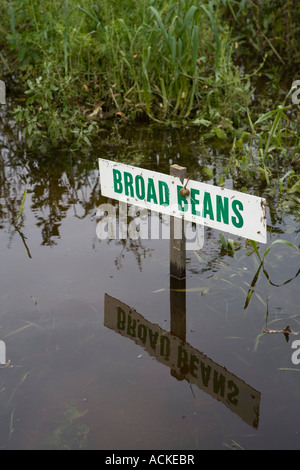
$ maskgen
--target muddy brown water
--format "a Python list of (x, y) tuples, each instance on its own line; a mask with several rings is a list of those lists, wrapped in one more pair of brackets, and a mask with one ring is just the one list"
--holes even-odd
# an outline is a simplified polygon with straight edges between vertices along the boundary
[[(108, 158), (167, 173), (171, 162), (186, 166), (193, 178), (214, 184), (227, 158), (225, 148), (203, 148), (198, 132), (186, 129), (166, 130), (144, 126), (122, 132), (86, 155), (63, 150), (45, 156), (27, 154), (20, 144), (16, 146), (10, 130), (12, 125), (4, 111), (1, 122), (0, 143), (0, 340), (4, 342), (7, 366), (0, 369), (0, 448), (5, 449), (119, 449), (182, 450), (243, 448), (248, 449), (298, 449), (300, 445), (300, 366), (291, 361), (297, 336), (263, 333), (263, 328), (300, 330), (299, 293), (299, 256), (289, 247), (279, 244), (273, 246), (264, 264), (272, 283), (260, 272), (249, 305), (244, 309), (248, 291), (259, 265), (255, 253), (249, 254), (244, 239), (234, 256), (222, 251), (218, 231), (206, 229), (203, 248), (186, 250), (186, 284), (172, 285), (170, 279), (169, 239), (100, 240), (96, 233), (98, 223), (97, 206), (109, 201), (101, 196), (97, 157)], [(299, 247), (299, 221), (295, 213), (275, 213), (268, 220), (268, 243), (282, 237)], [(27, 195), (18, 231), (13, 226), (26, 187)], [(213, 169), (213, 179), (204, 170), (204, 166)], [(184, 309), (178, 327), (178, 311)], [(235, 182), (227, 181), (228, 187), (235, 187)]]

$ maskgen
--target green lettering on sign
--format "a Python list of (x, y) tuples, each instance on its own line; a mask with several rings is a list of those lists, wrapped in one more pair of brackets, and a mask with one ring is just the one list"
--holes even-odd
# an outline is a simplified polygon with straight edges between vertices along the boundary
[(125, 195), (127, 196), (134, 197), (133, 181), (133, 177), (131, 173), (125, 172), (124, 173), (124, 183)]
[(232, 207), (233, 211), (234, 212), (236, 217), (232, 216), (231, 219), (232, 223), (236, 228), (240, 228), (243, 227), (244, 223), (243, 218), (239, 211), (243, 211), (243, 206), (242, 202), (238, 200), (234, 200), (232, 203)]
[(229, 211), (228, 198), (226, 197), (224, 197), (224, 204), (220, 195), (217, 195), (216, 204), (216, 217), (218, 222), (223, 222), (228, 225), (229, 223)]
[(147, 197), (147, 201), (149, 202), (153, 201), (154, 204), (158, 204), (155, 188), (154, 184), (154, 180), (151, 178), (149, 178), (148, 181)]
[(203, 216), (205, 219), (207, 214), (208, 214), (210, 219), (214, 221), (214, 217), (212, 205), (210, 193), (206, 192), (204, 193), (203, 206)]
[(145, 183), (143, 178), (141, 175), (137, 175), (135, 178), (135, 184), (136, 194), (138, 199), (143, 200), (145, 197)]
[(120, 171), (116, 169), (113, 169), (113, 176), (114, 188), (114, 192), (121, 194), (123, 190), (122, 180), (122, 176)]
[(164, 206), (168, 206), (170, 202), (169, 199), (169, 189), (167, 183), (163, 182), (164, 181), (160, 181), (158, 182), (159, 192), (159, 204)]
[(199, 195), (200, 193), (200, 191), (196, 189), (192, 188), (191, 189), (191, 212), (193, 215), (200, 216), (200, 212), (196, 210), (196, 205), (198, 205), (199, 204), (199, 200), (196, 199), (196, 195)]

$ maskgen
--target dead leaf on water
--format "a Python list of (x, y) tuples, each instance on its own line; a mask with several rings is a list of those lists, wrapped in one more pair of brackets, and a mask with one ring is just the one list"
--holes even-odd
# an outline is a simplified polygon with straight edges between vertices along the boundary
[(287, 342), (289, 341), (289, 336), (290, 334), (294, 335), (298, 335), (298, 332), (295, 332), (291, 330), (289, 326), (287, 326), (283, 329), (279, 330), (275, 330), (269, 329), (265, 327), (262, 328), (263, 333), (268, 333), (266, 334), (273, 333), (283, 333)]
[(279, 330), (273, 329), (269, 329), (265, 327), (262, 328), (263, 332), (266, 333), (285, 333), (297, 335), (300, 333), (291, 330), (289, 326), (287, 326), (283, 329), (277, 329)]

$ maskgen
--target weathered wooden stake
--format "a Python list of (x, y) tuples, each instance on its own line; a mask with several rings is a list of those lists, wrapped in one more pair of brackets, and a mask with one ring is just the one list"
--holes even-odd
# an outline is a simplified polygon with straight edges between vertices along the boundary
[[(174, 217), (170, 217), (170, 329), (171, 333), (184, 341), (186, 340), (186, 258), (186, 243), (184, 227), (184, 220)], [(179, 177), (182, 183), (186, 177), (187, 172), (186, 168), (178, 165), (172, 165), (170, 168), (170, 175)]]
[[(170, 275), (178, 279), (184, 279), (186, 276), (186, 243), (184, 227), (184, 220), (176, 217), (171, 216), (170, 219)], [(186, 178), (187, 172), (186, 168), (175, 164), (170, 167), (170, 175), (172, 176), (179, 177), (183, 185), (184, 178)]]

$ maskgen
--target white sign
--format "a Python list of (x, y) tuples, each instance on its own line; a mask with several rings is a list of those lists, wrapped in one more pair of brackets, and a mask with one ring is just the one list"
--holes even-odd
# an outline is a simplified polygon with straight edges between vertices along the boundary
[[(187, 221), (206, 226), (249, 239), (263, 243), (267, 243), (266, 222), (266, 199), (232, 190), (196, 181), (187, 181), (181, 182), (179, 178), (157, 172), (99, 158), (100, 182), (102, 195), (117, 200), (179, 218), (183, 218)], [(190, 194), (186, 197), (181, 195), (180, 191), (186, 184)]]

